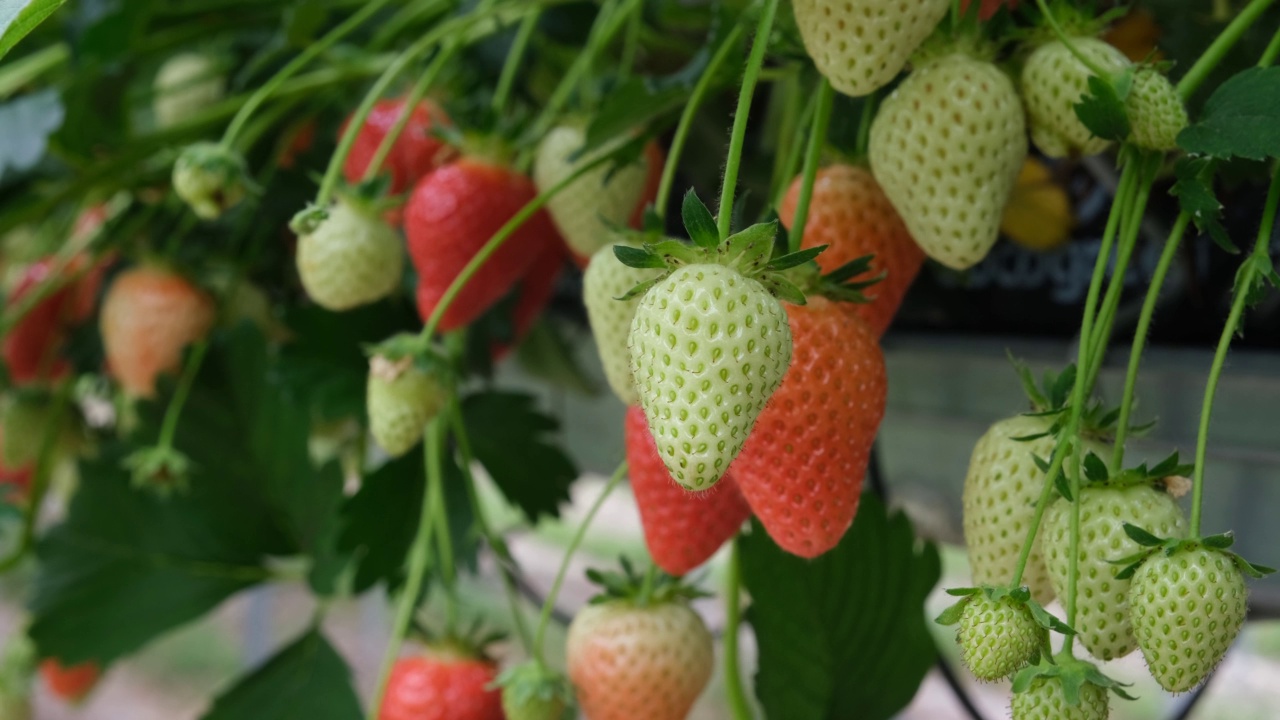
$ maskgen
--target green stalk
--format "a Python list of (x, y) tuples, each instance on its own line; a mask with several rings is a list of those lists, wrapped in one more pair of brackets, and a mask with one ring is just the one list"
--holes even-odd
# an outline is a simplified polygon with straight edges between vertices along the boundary
[[(419, 526), (409, 553), (409, 572), (398, 602), (391, 635), (383, 657), (373, 700), (367, 720), (380, 720), (382, 701), (386, 691), (388, 679), (410, 625), (430, 562), (434, 519), (437, 514), (434, 507), (434, 494), (424, 487), (422, 503), (419, 518)], [(439, 433), (441, 420), (437, 417), (427, 428), (428, 437)], [(429, 445), (424, 450), (427, 466), (431, 463)]]
[[(1039, 527), (1053, 492), (1069, 446), (1069, 442), (1058, 442), (1051, 456), (1043, 487), (1034, 509), (1033, 517), (1021, 548), (1014, 575), (1010, 584), (1011, 588), (1020, 588)], [(1064, 432), (1063, 437), (1070, 437), (1070, 433)], [(1073, 429), (1070, 424), (1063, 431)]]
[[(1077, 591), (1079, 571), (1078, 560), (1080, 533), (1080, 517), (1081, 499), (1080, 494), (1084, 447), (1077, 445), (1073, 454), (1073, 467), (1070, 476), (1070, 488), (1075, 501), (1071, 503), (1071, 510), (1069, 528), (1069, 559), (1066, 606), (1067, 625), (1074, 628), (1077, 616)], [(1064, 649), (1069, 655), (1074, 645), (1075, 635), (1067, 635)], [(1076, 385), (1080, 385), (1079, 379)]]
[(444, 590), (446, 615), (446, 635), (452, 635), (458, 624), (458, 605), (452, 541), (443, 492), (443, 451), (442, 446), (447, 427), (443, 420), (432, 424), (425, 438), (427, 486), (433, 513), (433, 523), (438, 547), (441, 582)]
[(622, 51), (618, 67), (618, 76), (624, 80), (631, 77), (639, 53), (640, 35), (643, 22), (643, 5), (635, 5), (628, 16), (626, 25)]
[(561, 565), (545, 600), (535, 634), (533, 651), (536, 662), (545, 666), (545, 636), (561, 587), (569, 569), (571, 560), (582, 541), (595, 516), (626, 473), (628, 464), (624, 461), (617, 468), (582, 520), (565, 552)]
[(726, 582), (725, 600), (726, 624), (723, 637), (726, 693), (732, 717), (736, 720), (752, 720), (750, 707), (742, 681), (739, 660), (739, 628), (741, 621), (740, 595), (741, 573), (739, 544), (736, 538), (730, 544), (731, 551)]
[(446, 64), (453, 58), (461, 44), (456, 42), (452, 42), (443, 49), (422, 74), (405, 100), (402, 111), (394, 125), (383, 138), (362, 177), (362, 181), (368, 181), (377, 175), (412, 117), (414, 111), (439, 76)]
[(1110, 80), (1111, 75), (1078, 50), (1071, 41), (1071, 37), (1067, 35), (1050, 10), (1045, 0), (1037, 0), (1038, 5), (1044, 17), (1059, 40), (1077, 60), (1083, 64), (1091, 73), (1105, 80)]
[(655, 201), (655, 210), (659, 217), (665, 218), (676, 171), (694, 118), (701, 107), (715, 77), (744, 32), (743, 26), (740, 22), (731, 29), (715, 52), (701, 76), (695, 85), (679, 120), (668, 152)]
[(1269, 67), (1280, 53), (1280, 29), (1278, 29), (1265, 49), (1258, 64), (1259, 67)]
[(1280, 163), (1273, 170), (1271, 182), (1256, 242), (1250, 257), (1246, 260), (1236, 280), (1234, 299), (1209, 372), (1201, 413), (1196, 447), (1190, 537), (1198, 537), (1201, 529), (1203, 491), (1209, 427), (1217, 386), (1221, 376), (1230, 344), (1238, 328), (1253, 285), (1257, 280), (1260, 267), (1267, 267), (1269, 262), (1268, 248), (1280, 200)]
[(1252, 0), (1219, 35), (1181, 79), (1177, 84), (1177, 90), (1185, 102), (1207, 78), (1246, 31), (1255, 24), (1262, 15), (1276, 0)]
[(788, 178), (786, 172), (786, 161), (794, 154), (793, 150), (801, 141), (801, 117), (808, 102), (801, 103), (801, 95), (809, 95), (802, 92), (800, 84), (800, 69), (796, 67), (786, 71), (769, 93), (768, 127), (777, 126), (776, 132), (770, 133), (771, 144), (767, 149), (775, 156), (770, 178), (770, 197), (777, 199), (784, 195)]
[(878, 91), (864, 97), (862, 111), (856, 140), (855, 153), (858, 158), (865, 158), (869, 151), (869, 138), (871, 129), (875, 116), (875, 112), (878, 106)]
[(1130, 354), (1117, 427), (1111, 467), (1118, 469), (1123, 467), (1125, 447), (1135, 395), (1137, 377), (1142, 355), (1152, 319), (1168, 272), (1176, 255), (1181, 240), (1191, 220), (1190, 215), (1184, 211), (1179, 215), (1167, 240), (1157, 265), (1140, 314)]
[(443, 294), (424, 326), (421, 336), (425, 341), (432, 337), (442, 317), (456, 297), (479, 269), (525, 222), (542, 208), (548, 201), (584, 175), (593, 171), (611, 159), (610, 155), (606, 154), (581, 165), (571, 174), (530, 201), (498, 230), (492, 238), (485, 244), (459, 273)]
[(736, 188), (748, 121), (752, 102), (767, 49), (779, 0), (763, 0), (763, 8), (743, 77), (738, 100), (723, 181), (718, 221), (718, 228), (721, 239), (727, 238), (730, 231)]
[(542, 13), (540, 9), (525, 16), (520, 25), (504, 63), (491, 106), (496, 116), (500, 116), (505, 111), (514, 83), (515, 78), (519, 70), (527, 48), (538, 25)]
[(221, 142), (222, 147), (230, 150), (238, 133), (247, 121), (262, 103), (266, 101), (281, 85), (309, 63), (357, 28), (388, 4), (391, 0), (370, 0), (370, 1), (323, 37), (310, 45), (257, 90), (241, 108), (226, 129)]
[(189, 357), (174, 395), (167, 407), (159, 437), (158, 446), (165, 449), (171, 449), (182, 410), (189, 395), (209, 348), (209, 341), (205, 339), (196, 343)]
[(824, 78), (819, 82), (817, 105), (813, 120), (804, 161), (803, 176), (801, 188), (789, 238), (789, 252), (799, 251), (807, 224), (813, 191), (822, 151), (825, 145), (834, 101), (834, 89)]

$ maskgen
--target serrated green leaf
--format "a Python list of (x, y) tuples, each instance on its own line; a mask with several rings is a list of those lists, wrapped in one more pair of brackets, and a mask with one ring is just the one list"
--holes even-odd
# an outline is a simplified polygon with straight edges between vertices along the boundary
[(1127, 536), (1139, 545), (1145, 547), (1157, 547), (1164, 544), (1164, 540), (1136, 525), (1127, 522), (1123, 524), (1123, 529)]
[(1175, 175), (1177, 180), (1169, 192), (1178, 198), (1181, 208), (1191, 219), (1199, 230), (1209, 235), (1219, 247), (1230, 253), (1240, 253), (1239, 249), (1230, 239), (1221, 221), (1222, 206), (1216, 195), (1213, 184), (1218, 165), (1215, 159), (1184, 156), (1175, 163)]
[(691, 188), (685, 194), (682, 205), (682, 218), (687, 232), (694, 245), (706, 249), (713, 249), (719, 246), (720, 242), (719, 231), (715, 220), (709, 209), (697, 195), (695, 190)]
[(559, 429), (558, 421), (538, 410), (536, 397), (520, 393), (491, 391), (471, 395), (463, 400), (462, 411), (475, 459), (482, 464), (507, 499), (520, 508), (529, 521), (536, 524), (542, 516), (558, 517), (560, 505), (569, 500), (569, 487), (578, 478), (578, 472), (569, 456), (549, 437)]
[(938, 654), (923, 614), (924, 601), (940, 574), (939, 556), (933, 544), (920, 544), (904, 514), (887, 515), (882, 502), (870, 495), (863, 497), (855, 523), (837, 547), (812, 561), (795, 557), (780, 550), (756, 521), (752, 532), (741, 539), (743, 579), (754, 600), (747, 614), (758, 640), (760, 662), (755, 686), (766, 716), (773, 720), (802, 720), (834, 718), (889, 719), (909, 702)]
[(358, 720), (362, 715), (361, 705), (352, 683), (351, 671), (345, 661), (318, 630), (310, 630), (277, 654), (272, 659), (237, 682), (232, 688), (221, 694), (200, 720), (274, 720), (286, 718), (306, 718), (310, 720)]
[(15, 45), (64, 4), (66, 0), (9, 0), (0, 4), (0, 58), (4, 57)]
[(641, 269), (652, 268), (666, 268), (666, 263), (660, 255), (643, 248), (637, 248), (619, 244), (613, 246), (614, 255), (622, 264), (629, 267)]
[(395, 588), (401, 583), (404, 561), (418, 528), (425, 482), (423, 457), (418, 453), (410, 453), (385, 464), (366, 477), (359, 491), (345, 502), (341, 515), (341, 528), (338, 543), (339, 551), (352, 557), (355, 567), (352, 583), (353, 592), (360, 595), (381, 581)]
[(1238, 157), (1256, 160), (1280, 157), (1280, 67), (1249, 68), (1237, 74), (1219, 86), (1205, 103), (1199, 120), (1182, 131), (1178, 138), (1178, 145), (1189, 153), (1224, 159)]
[(1089, 76), (1088, 81), (1088, 91), (1074, 107), (1075, 113), (1082, 123), (1096, 136), (1103, 139), (1121, 142), (1128, 138), (1130, 131), (1130, 125), (1123, 100), (1116, 88), (1111, 82), (1097, 76)]

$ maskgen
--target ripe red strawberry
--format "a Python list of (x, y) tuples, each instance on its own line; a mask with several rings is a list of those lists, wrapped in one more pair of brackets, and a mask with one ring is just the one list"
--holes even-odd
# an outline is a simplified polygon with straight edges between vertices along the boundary
[(496, 677), (497, 669), (492, 662), (448, 647), (429, 650), (424, 656), (402, 658), (396, 662), (389, 677), (378, 720), (504, 720), (500, 691), (489, 687)]
[(562, 241), (550, 242), (533, 260), (526, 275), (519, 282), (519, 292), (511, 318), (512, 336), (510, 344), (495, 343), (491, 352), (494, 361), (502, 360), (526, 336), (553, 298), (560, 275), (565, 263), (565, 257), (569, 254)]
[[(391, 174), (390, 193), (395, 194), (403, 192), (449, 159), (453, 149), (432, 133), (434, 125), (450, 125), (450, 120), (442, 109), (430, 100), (423, 100), (413, 110), (407, 123), (383, 163), (383, 171)], [(399, 121), (405, 111), (405, 98), (383, 100), (376, 103), (357, 136), (343, 167), (347, 181), (354, 184), (360, 181), (383, 140)], [(344, 133), (350, 121), (349, 117), (342, 127)]]
[(115, 280), (104, 301), (100, 318), (100, 328), (109, 370), (128, 394), (143, 397), (154, 396), (157, 375), (177, 370), (181, 362), (182, 351), (187, 345), (204, 337), (211, 327), (215, 318), (214, 302), (207, 294), (176, 273), (156, 266), (141, 266), (122, 273)]
[(733, 537), (751, 512), (730, 475), (708, 490), (695, 494), (676, 484), (662, 461), (641, 408), (632, 406), (626, 413), (625, 436), (629, 477), (639, 510), (647, 546), (655, 564), (670, 574), (683, 575), (705, 563), (728, 540)]
[[(815, 260), (824, 272), (830, 272), (862, 256), (875, 255), (870, 271), (874, 274), (885, 273), (885, 278), (864, 292), (873, 302), (856, 305), (857, 311), (880, 336), (885, 332), (924, 261), (924, 252), (916, 245), (902, 220), (870, 172), (862, 168), (841, 164), (820, 169), (816, 177), (802, 244), (804, 249), (827, 245), (827, 249)], [(780, 219), (788, 230), (792, 229), (804, 176), (798, 176), (792, 183), (779, 208)]]
[(631, 599), (615, 599), (585, 607), (570, 624), (567, 645), (567, 662), (569, 675), (576, 689), (580, 707), (587, 720), (684, 720), (710, 678), (714, 661), (711, 635), (699, 616), (682, 601), (671, 601), (641, 606)]
[[(62, 377), (69, 369), (67, 363), (59, 356), (68, 329), (89, 319), (102, 281), (102, 266), (92, 269), (78, 280), (47, 295), (28, 311), (6, 336), (0, 350), (14, 383), (20, 385)], [(11, 306), (47, 283), (58, 281), (51, 277), (56, 259), (49, 256), (29, 266), (23, 273), (11, 293), (7, 304)], [(69, 274), (77, 272), (88, 260), (76, 257), (64, 270)]]
[[(536, 188), (528, 178), (508, 168), (475, 158), (465, 157), (426, 176), (416, 186), (405, 210), (405, 227), (410, 255), (419, 274), (418, 305), (424, 317), (429, 316), (458, 274), (503, 225), (536, 195)], [(548, 215), (541, 210), (522, 225), (475, 273), (443, 315), (438, 329), (446, 332), (467, 325), (505, 295), (525, 273), (532, 259), (544, 252), (550, 243), (561, 243)]]
[(731, 469), (745, 498), (772, 538), (787, 552), (812, 559), (837, 545), (855, 517), (871, 447), (885, 410), (887, 382), (883, 355), (875, 333), (850, 306), (812, 296), (807, 306), (786, 306), (793, 339), (792, 363), (780, 386), (760, 416), (743, 449)]
[(94, 663), (90, 662), (69, 667), (65, 666), (55, 659), (46, 659), (40, 663), (40, 672), (47, 686), (54, 695), (69, 702), (76, 703), (84, 699), (96, 685), (101, 675), (101, 669)]

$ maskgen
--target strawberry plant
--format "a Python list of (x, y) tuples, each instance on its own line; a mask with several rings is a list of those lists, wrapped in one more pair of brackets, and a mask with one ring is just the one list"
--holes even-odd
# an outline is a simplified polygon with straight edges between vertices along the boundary
[[(35, 682), (65, 702), (94, 706), (117, 666), (256, 587), (291, 586), (307, 603), (262, 663), (221, 676), (199, 720), (685, 719), (718, 702), (734, 720), (898, 717), (951, 650), (978, 680), (1006, 681), (1014, 719), (1107, 717), (1134, 693), (1112, 661), (1139, 650), (1154, 683), (1175, 694), (1203, 687), (1247, 623), (1252, 582), (1272, 572), (1233, 551), (1232, 516), (1205, 513), (1211, 419), (1232, 344), (1275, 304), (1274, 232), (1280, 189), (1280, 17), (1273, 0), (1239, 0), (1236, 15), (1119, 9), (1112, 1), (662, 0), (201, 0), (21, 0), (0, 6), (0, 558), (25, 614), (0, 656), (0, 720), (28, 720)], [(1010, 375), (1029, 403), (996, 411), (963, 443), (970, 464), (948, 468), (964, 548), (949, 552), (893, 505), (877, 459), (877, 437), (909, 426), (892, 416), (919, 394), (895, 358), (895, 333), (950, 326), (964, 298), (993, 276), (1032, 289), (1045, 279), (1024, 254), (1086, 259), (1077, 294), (1054, 317), (1071, 317), (1074, 362), (1038, 381), (1020, 360)], [(1141, 460), (1140, 378), (1171, 273), (1190, 255), (1232, 270), (1221, 308), (1203, 311), (1215, 336), (1191, 459)], [(574, 607), (563, 589), (607, 502), (631, 513), (637, 535), (616, 570), (590, 568), (598, 595)], [(387, 603), (374, 665), (334, 642), (345, 606)], [(589, 422), (546, 397), (608, 388)], [(530, 531), (557, 543), (553, 563), (532, 563), (515, 538)], [(1122, 385), (1099, 380), (1133, 320)], [(582, 449), (614, 453), (606, 482), (579, 483), (596, 465)], [(968, 314), (965, 327), (995, 332), (998, 307)], [(1086, 170), (1114, 181), (1082, 198), (1078, 180)], [(952, 600), (932, 624), (930, 594), (944, 585)], [(928, 352), (951, 353), (955, 343), (923, 332)], [(1168, 31), (1155, 42), (1133, 29), (1146, 20)], [(1038, 332), (1061, 322), (1031, 307)], [(756, 649), (748, 689), (742, 639)]]

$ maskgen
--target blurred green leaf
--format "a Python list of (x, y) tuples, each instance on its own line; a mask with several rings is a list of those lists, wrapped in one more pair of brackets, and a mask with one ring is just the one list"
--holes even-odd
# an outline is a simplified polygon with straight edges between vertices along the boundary
[(319, 631), (312, 629), (217, 698), (202, 720), (283, 720), (287, 718), (305, 718), (309, 720), (359, 720), (362, 716), (360, 702), (352, 684), (351, 671), (345, 661)]
[(60, 7), (64, 4), (65, 0), (8, 0), (0, 3), (0, 58), (4, 57), (12, 48), (17, 43)]
[(740, 542), (743, 579), (753, 601), (746, 615), (756, 633), (760, 658), (755, 689), (769, 720), (883, 720), (894, 716), (909, 703), (938, 654), (926, 622), (924, 601), (940, 576), (940, 559), (935, 545), (918, 543), (908, 519), (901, 512), (888, 515), (877, 496), (864, 495), (854, 524), (837, 547), (812, 561), (785, 553), (771, 540), (757, 520)]
[(1232, 77), (1216, 89), (1205, 104), (1202, 117), (1179, 135), (1177, 144), (1189, 153), (1221, 158), (1241, 157), (1256, 160), (1280, 157), (1280, 67), (1250, 68)]

